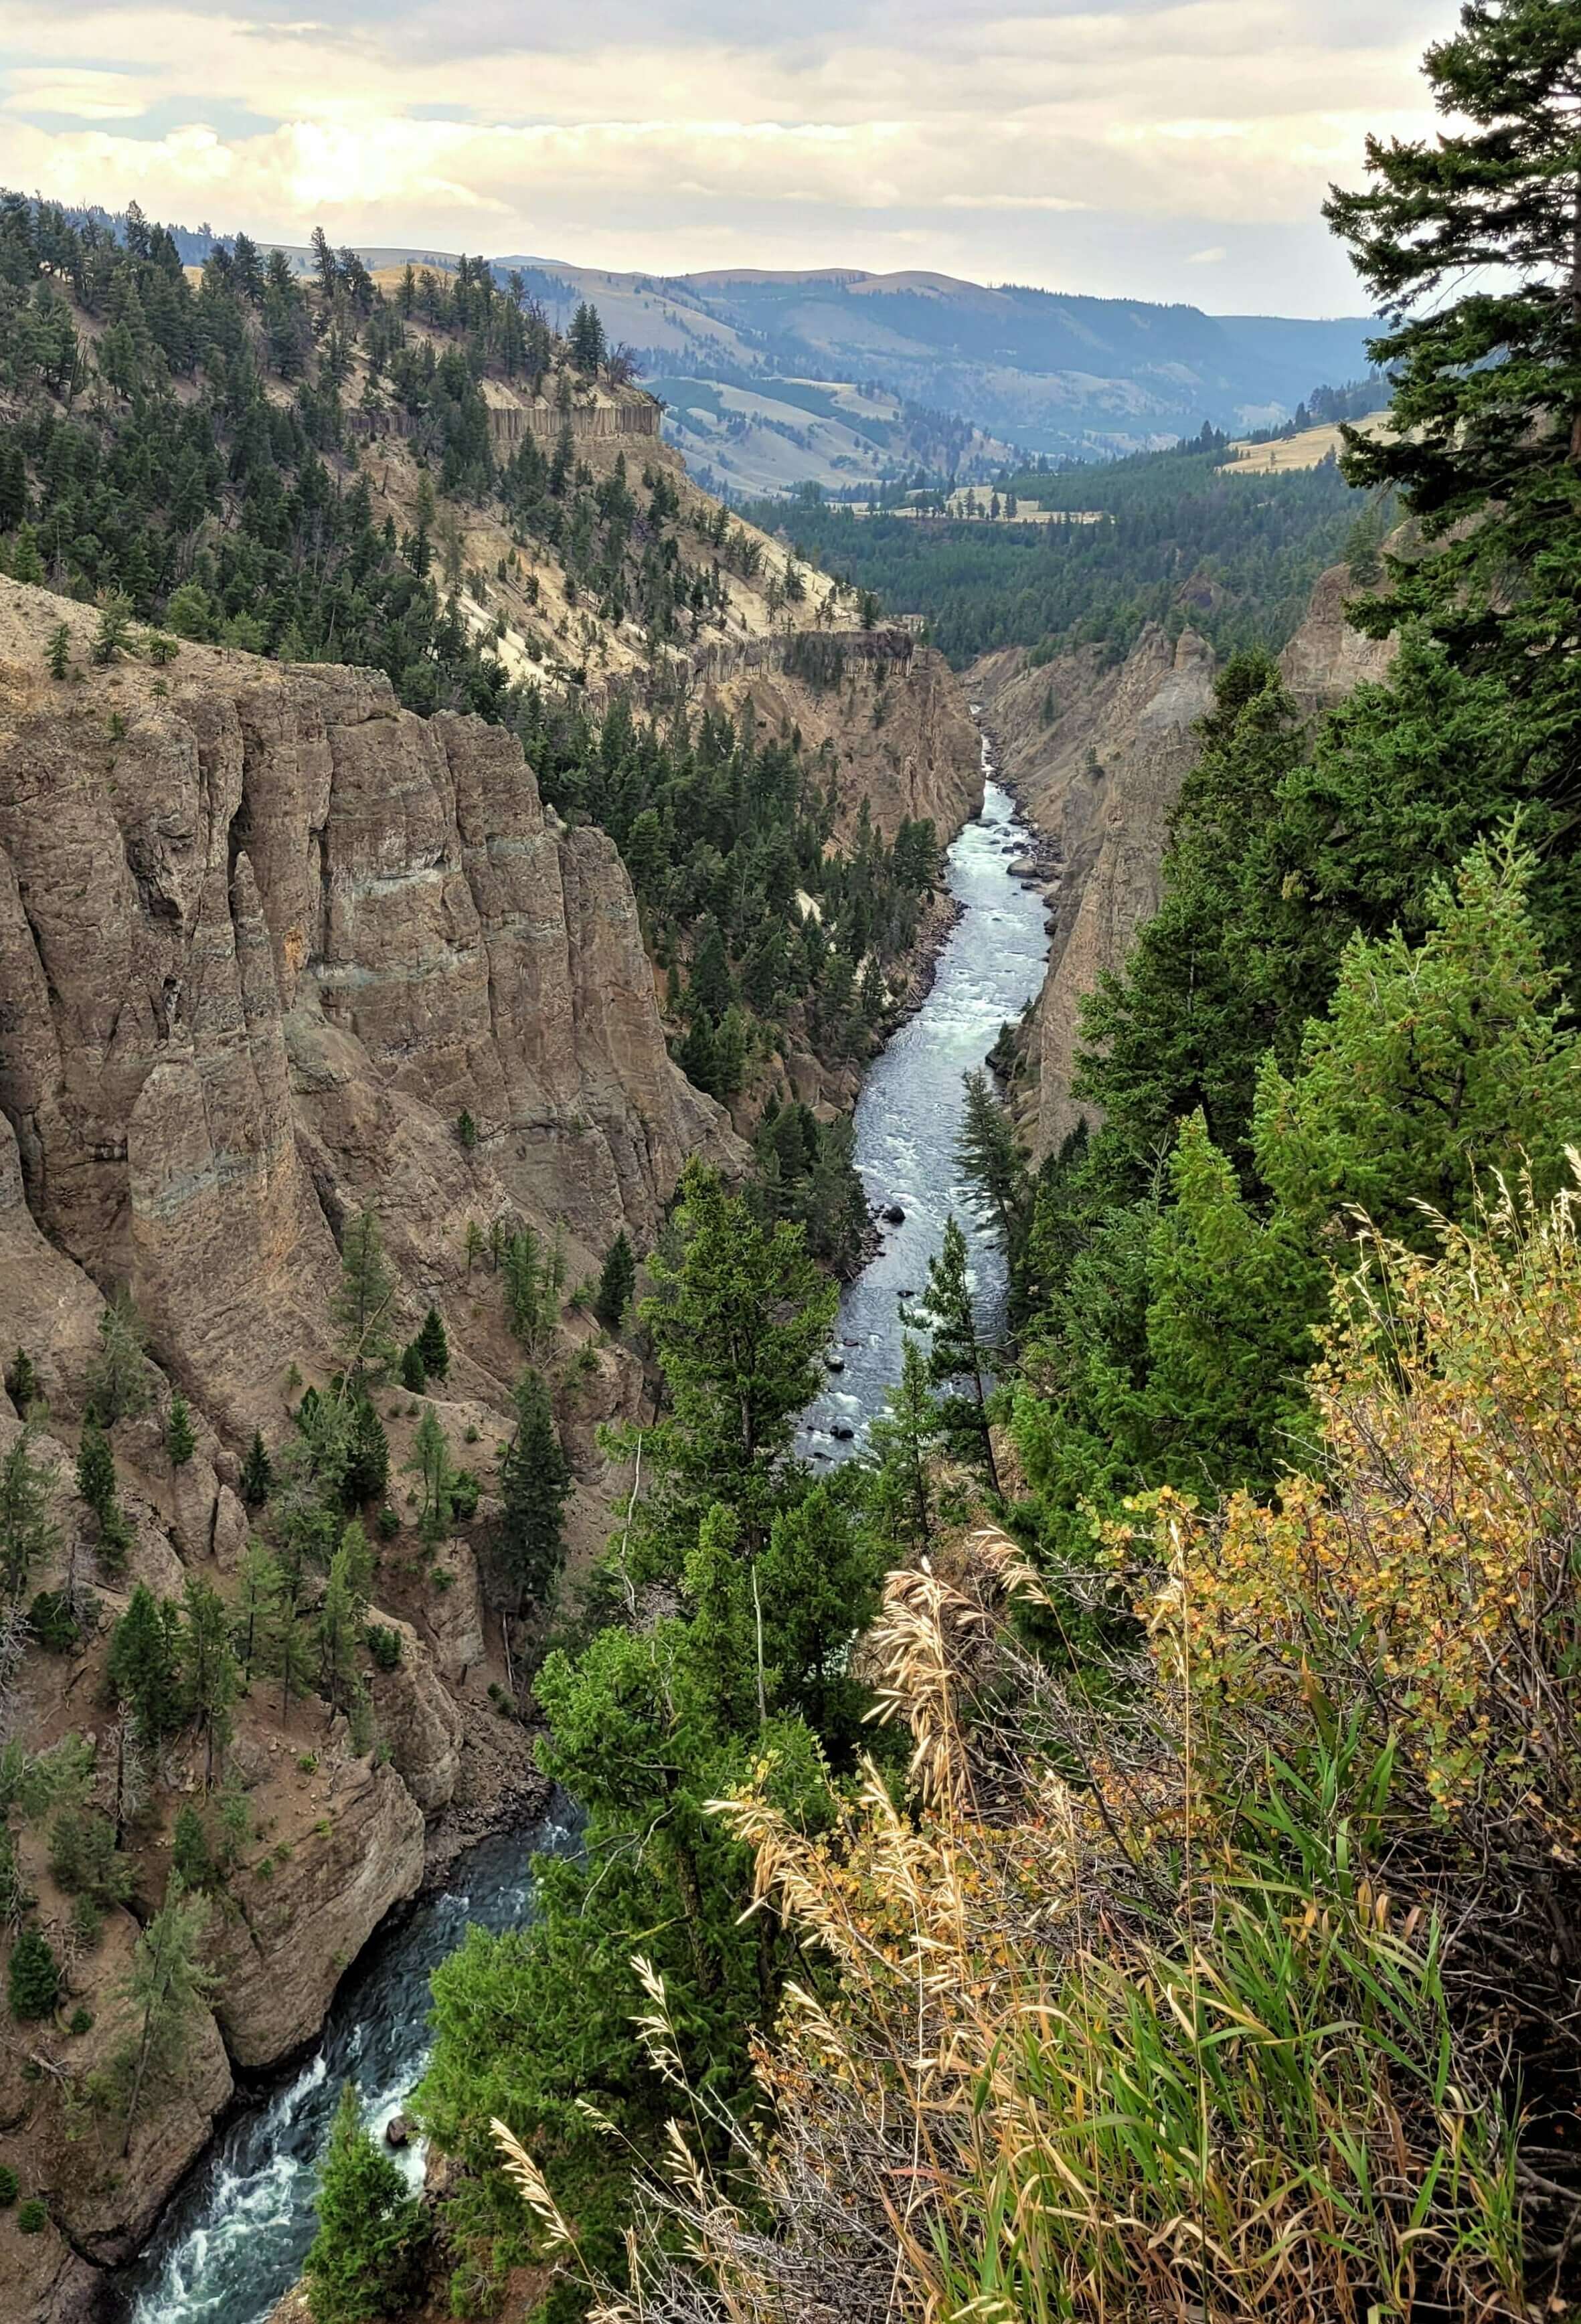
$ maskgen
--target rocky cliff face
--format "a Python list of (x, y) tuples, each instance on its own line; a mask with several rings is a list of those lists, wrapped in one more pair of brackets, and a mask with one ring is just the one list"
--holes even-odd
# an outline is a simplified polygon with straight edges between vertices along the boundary
[[(1054, 913), (1049, 972), (1031, 1028), (1033, 1102), (1028, 1127), (1040, 1157), (1058, 1146), (1081, 1116), (1069, 1095), (1078, 1042), (1078, 1005), (1105, 973), (1119, 968), (1138, 929), (1157, 908), (1161, 862), (1176, 798), (1197, 751), (1194, 727), (1210, 704), (1215, 662), (1209, 646), (1189, 630), (1172, 647), (1161, 629), (1149, 626), (1122, 665), (1105, 668), (1099, 649), (1085, 647), (1035, 669), (1019, 648), (983, 658), (968, 681), (998, 744), (1001, 766), (1042, 838), (1049, 894)], [(1345, 567), (1321, 576), (1304, 621), (1280, 659), (1286, 682), (1301, 709), (1314, 715), (1344, 699), (1355, 685), (1386, 672), (1393, 646), (1364, 638), (1345, 623), (1343, 605), (1354, 588)]]
[[(740, 1159), (727, 1120), (669, 1060), (629, 881), (608, 839), (546, 813), (515, 742), (476, 720), (403, 715), (382, 677), (183, 646), (170, 665), (90, 666), (94, 615), (57, 597), (0, 581), (0, 1359), (27, 1350), (47, 1405), (34, 1450), (54, 1469), (54, 1543), (28, 1587), (60, 1589), (97, 1534), (71, 1484), (87, 1377), (110, 1287), (125, 1284), (149, 1332), (151, 1408), (112, 1431), (119, 1494), (132, 1536), (124, 1572), (104, 1573), (75, 1648), (28, 1656), (7, 1710), (32, 1746), (108, 1725), (103, 1672), (109, 1626), (139, 1581), (172, 1598), (193, 1572), (227, 1591), (248, 1539), (236, 1456), (255, 1425), (277, 1445), (297, 1383), (325, 1379), (337, 1359), (328, 1316), (345, 1221), (374, 1204), (397, 1286), (394, 1329), (409, 1335), (431, 1299), (445, 1311), (453, 1354), (446, 1402), (384, 1399), (393, 1491), (421, 1410), (436, 1409), (456, 1453), (504, 1437), (519, 1353), (504, 1327), (498, 1284), (467, 1267), (465, 1225), (502, 1217), (565, 1236), (569, 1281), (587, 1274), (623, 1223), (649, 1242), (687, 1155)], [(371, 1616), (400, 1639), (400, 1663), (373, 1687), (383, 1751), (355, 1750), (345, 1720), (257, 1683), (239, 1707), (227, 1767), (246, 1795), (249, 1837), (209, 1927), (214, 2007), (198, 2013), (182, 2071), (152, 2085), (124, 2163), (118, 2116), (81, 2107), (82, 2077), (125, 2035), (124, 1980), (137, 1923), (115, 1912), (97, 1947), (78, 1944), (39, 1830), (24, 1827), (23, 1868), (92, 2033), (84, 2040), (52, 2020), (0, 2062), (0, 2159), (49, 2200), (49, 2231), (18, 2241), (19, 2317), (71, 2324), (92, 2305), (97, 2267), (126, 2258), (201, 2147), (238, 2071), (262, 2070), (314, 2034), (342, 1971), (426, 1867), (542, 1794), (526, 1729), (500, 1711), (506, 1674), (467, 1541), (411, 1551), (409, 1536), (379, 1563)], [(630, 1365), (611, 1350), (576, 1373), (578, 1474), (593, 1499), (574, 1522), (596, 1530), (601, 1464), (595, 1423), (631, 1400)], [(163, 1894), (174, 1805), (202, 1788), (198, 1766), (170, 1764), (134, 1849), (141, 1917)], [(166, 1457), (162, 1418), (178, 1383), (190, 1396), (197, 1449), (180, 1467)], [(79, 677), (51, 680), (43, 642), (64, 619)], [(20, 1416), (0, 1390), (0, 1461), (19, 1435)]]
[(1193, 729), (1212, 697), (1213, 657), (1205, 641), (1188, 631), (1172, 646), (1160, 629), (1149, 628), (1121, 667), (1105, 669), (1094, 648), (1033, 669), (1019, 651), (987, 658), (972, 672), (973, 684), (1000, 748), (1000, 763), (1043, 839), (1054, 918), (1049, 968), (1032, 1032), (1038, 1106), (1031, 1128), (1039, 1156), (1057, 1146), (1078, 1119), (1068, 1095), (1077, 1051), (1078, 1003), (1104, 972), (1121, 963), (1136, 931), (1158, 906), (1160, 870), (1170, 813), (1196, 748)]
[[(941, 843), (948, 843), (982, 807), (983, 790), (979, 738), (961, 681), (935, 650), (904, 641), (904, 652), (894, 659), (853, 653), (844, 658), (833, 680), (820, 685), (785, 662), (782, 641), (780, 653), (758, 668), (744, 667), (711, 688), (716, 699), (737, 714), (745, 704), (771, 731), (800, 729), (809, 754), (825, 753), (840, 793), (838, 835), (849, 841), (864, 799), (874, 827), (891, 840), (902, 820), (932, 818)], [(835, 641), (814, 637), (815, 649)]]
[[(170, 1368), (232, 1433), (254, 1425), (265, 1383), (289, 1364), (320, 1365), (338, 1228), (374, 1197), (413, 1307), (460, 1276), (464, 1222), (509, 1211), (541, 1225), (560, 1221), (584, 1256), (601, 1250), (624, 1221), (648, 1236), (689, 1151), (732, 1152), (725, 1117), (675, 1069), (665, 1050), (629, 883), (607, 838), (546, 815), (515, 742), (478, 721), (402, 714), (382, 676), (359, 670), (282, 669), (243, 656), (185, 646), (163, 678), (125, 665), (68, 689), (42, 675), (42, 640), (65, 610), (85, 661), (89, 618), (45, 594), (0, 583), (0, 1109), (14, 1134), (28, 1209), (50, 1242), (99, 1282), (127, 1282)], [(44, 1329), (32, 1343), (49, 1364), (69, 1327), (70, 1293), (53, 1324), (42, 1284), (23, 1293)], [(465, 1108), (478, 1125), (477, 1148), (464, 1153), (453, 1126)]]

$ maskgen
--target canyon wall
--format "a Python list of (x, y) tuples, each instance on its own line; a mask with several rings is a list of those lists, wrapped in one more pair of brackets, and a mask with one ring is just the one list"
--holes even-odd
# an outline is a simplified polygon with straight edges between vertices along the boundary
[[(588, 1265), (624, 1223), (649, 1240), (688, 1153), (735, 1154), (721, 1110), (691, 1088), (667, 1056), (629, 881), (608, 839), (546, 813), (514, 739), (475, 719), (403, 714), (382, 675), (356, 669), (281, 668), (242, 655), (186, 645), (163, 677), (130, 663), (59, 685), (43, 674), (42, 638), (65, 613), (84, 665), (92, 616), (42, 592), (0, 583), (0, 1108), (14, 1133), (28, 1208), (47, 1239), (99, 1285), (128, 1284), (171, 1371), (233, 1436), (258, 1425), (273, 1376), (328, 1362), (326, 1315), (345, 1219), (374, 1199), (403, 1291), (401, 1323), (462, 1279), (465, 1222), (506, 1214), (568, 1233), (577, 1264)], [(455, 1126), (466, 1110), (478, 1136), (465, 1148)], [(46, 1327), (34, 1351), (50, 1367), (55, 1334)]]
[[(1027, 1126), (1039, 1157), (1057, 1148), (1086, 1111), (1071, 1101), (1081, 1001), (1105, 973), (1119, 969), (1139, 928), (1158, 907), (1162, 857), (1179, 790), (1197, 753), (1195, 726), (1210, 705), (1216, 661), (1207, 642), (1188, 629), (1173, 644), (1160, 628), (1150, 624), (1123, 662), (1106, 665), (1101, 648), (1080, 647), (1036, 667), (1022, 648), (984, 656), (968, 674), (968, 687), (996, 742), (1001, 767), (1040, 835), (1041, 865), (1053, 913), (1049, 971), (1030, 1032), (1030, 1082), (1035, 1093)], [(1345, 623), (1343, 606), (1354, 586), (1345, 567), (1321, 576), (1303, 622), (1281, 655), (1281, 669), (1298, 706), (1310, 716), (1334, 706), (1361, 682), (1386, 672), (1393, 646), (1363, 637)]]

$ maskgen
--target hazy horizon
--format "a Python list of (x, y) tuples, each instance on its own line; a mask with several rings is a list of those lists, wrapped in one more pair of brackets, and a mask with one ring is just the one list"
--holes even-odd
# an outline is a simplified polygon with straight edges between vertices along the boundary
[(1433, 124), (1419, 73), (1423, 42), (1452, 28), (1453, 0), (1327, 0), (1319, 11), (1290, 0), (1059, 0), (1040, 9), (947, 8), (940, 0), (805, 0), (794, 34), (713, 0), (609, 1), (572, 21), (541, 0), (483, 0), (463, 14), (427, 0), (327, 0), (311, 14), (295, 0), (203, 9), (190, 0), (90, 0), (64, 13), (14, 0), (0, 45), (0, 178), (59, 198), (122, 207), (134, 197), (153, 216), (299, 244), (320, 223), (337, 243), (537, 254), (569, 264), (670, 276), (720, 269), (916, 271), (1069, 292), (1193, 304), (1212, 314), (1357, 315), (1368, 304), (1318, 214), (1329, 180), (1358, 180), (1365, 131), (1420, 135)]

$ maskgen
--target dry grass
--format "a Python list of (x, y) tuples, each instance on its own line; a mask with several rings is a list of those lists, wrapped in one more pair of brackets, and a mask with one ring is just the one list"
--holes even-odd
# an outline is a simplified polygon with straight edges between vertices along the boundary
[[(759, 2141), (688, 2089), (661, 1986), (643, 2025), (687, 2122), (643, 2190), (625, 2290), (596, 2289), (604, 2324), (1055, 2324), (1055, 2319), (1332, 2324), (1334, 2319), (1502, 2319), (1565, 2312), (1570, 2251), (1581, 2238), (1577, 2133), (1577, 1563), (1581, 1557), (1581, 1298), (1572, 1193), (1545, 1212), (1503, 1194), (1474, 1234), (1446, 1229), (1437, 1260), (1381, 1246), (1314, 1382), (1329, 1462), (1324, 1477), (1208, 1520), (1174, 1496), (1153, 1496), (1108, 1536), (1112, 1567), (1040, 1581), (1005, 1535), (986, 1529), (940, 1570), (896, 1573), (864, 1655), (885, 1715), (909, 1724), (914, 1750), (903, 1801), (870, 1766), (830, 1833), (809, 1842), (752, 1789), (717, 1810), (757, 1852), (757, 1904), (796, 1927), (809, 1962), (757, 2060), (772, 2130)], [(1074, 1594), (1118, 1591), (1141, 1617), (1102, 1667), (1057, 1674), (1018, 1642), (1016, 1606), (1034, 1600), (1046, 1627)]]

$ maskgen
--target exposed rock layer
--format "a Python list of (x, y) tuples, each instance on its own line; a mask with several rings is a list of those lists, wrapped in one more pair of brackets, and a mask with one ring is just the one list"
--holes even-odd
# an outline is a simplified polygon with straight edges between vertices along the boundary
[[(1206, 641), (1188, 630), (1173, 647), (1160, 628), (1149, 626), (1123, 663), (1105, 668), (1099, 649), (1083, 647), (1035, 668), (1020, 648), (985, 656), (969, 678), (999, 747), (1001, 767), (1043, 838), (1054, 917), (1049, 969), (1031, 1028), (1036, 1102), (1030, 1127), (1039, 1156), (1055, 1148), (1091, 1107), (1076, 1107), (1069, 1094), (1078, 1044), (1078, 1004), (1105, 973), (1119, 969), (1138, 930), (1158, 906), (1160, 868), (1175, 800), (1197, 752), (1195, 725), (1210, 704), (1215, 659)], [(1304, 621), (1280, 659), (1286, 683), (1302, 711), (1313, 715), (1343, 700), (1358, 683), (1384, 675), (1392, 657), (1392, 643), (1365, 639), (1346, 624), (1343, 606), (1354, 587), (1345, 567), (1336, 567), (1319, 578)]]
[[(514, 740), (476, 720), (402, 714), (382, 675), (338, 669), (279, 669), (240, 655), (185, 647), (163, 680), (127, 667), (67, 690), (42, 675), (42, 640), (62, 601), (0, 582), (0, 1109), (14, 1130), (29, 1208), (51, 1240), (101, 1281), (127, 1280), (170, 1367), (234, 1431), (252, 1424), (264, 1384), (291, 1362), (320, 1360), (337, 1230), (349, 1212), (375, 1195), (393, 1256), (415, 1303), (458, 1274), (464, 1221), (508, 1210), (542, 1224), (559, 1220), (584, 1251), (599, 1251), (624, 1222), (648, 1237), (689, 1151), (733, 1151), (724, 1115), (687, 1084), (666, 1052), (629, 882), (607, 838), (547, 815)], [(453, 1127), (466, 1108), (480, 1143), (465, 1153)], [(0, 1153), (0, 1208), (15, 1182)]]

